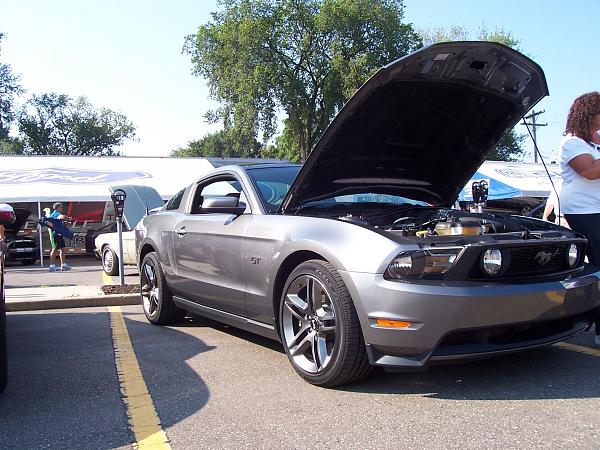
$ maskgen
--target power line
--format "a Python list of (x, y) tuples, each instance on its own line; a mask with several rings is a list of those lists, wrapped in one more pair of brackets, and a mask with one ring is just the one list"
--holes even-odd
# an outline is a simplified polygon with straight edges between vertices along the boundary
[[(539, 123), (535, 121), (538, 115), (545, 113), (545, 109), (536, 113), (535, 110), (532, 110), (531, 114), (523, 118), (524, 120), (523, 125), (530, 126), (532, 131), (533, 146), (534, 162), (537, 163), (538, 161), (537, 145), (536, 132), (537, 127), (548, 126), (548, 123)], [(530, 123), (524, 121), (529, 119), (532, 121)]]

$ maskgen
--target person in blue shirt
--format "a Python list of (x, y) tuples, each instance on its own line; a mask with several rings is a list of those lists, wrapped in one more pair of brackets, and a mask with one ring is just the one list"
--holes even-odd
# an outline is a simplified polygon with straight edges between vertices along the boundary
[[(60, 270), (65, 271), (72, 269), (66, 262), (66, 248), (63, 235), (58, 233), (50, 228), (49, 232), (52, 249), (50, 255), (50, 262), (49, 271), (54, 272), (60, 269), (55, 265), (57, 253), (61, 261)], [(65, 221), (73, 221), (72, 217), (63, 214), (63, 205), (60, 201), (53, 204), (53, 210), (49, 217), (50, 218)]]

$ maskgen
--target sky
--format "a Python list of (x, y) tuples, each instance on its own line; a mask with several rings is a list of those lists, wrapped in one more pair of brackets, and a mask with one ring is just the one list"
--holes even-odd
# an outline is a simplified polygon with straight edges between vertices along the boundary
[[(185, 36), (195, 33), (198, 27), (211, 19), (210, 13), (217, 10), (216, 0), (174, 0), (170, 1), (142, 0), (53, 0), (0, 0), (0, 32), (7, 34), (1, 45), (0, 61), (11, 65), (14, 73), (21, 76), (21, 84), (27, 91), (23, 100), (32, 94), (55, 92), (75, 97), (84, 95), (97, 107), (106, 107), (124, 114), (136, 125), (137, 141), (126, 143), (117, 149), (127, 156), (166, 156), (173, 150), (219, 129), (219, 125), (205, 123), (204, 114), (216, 106), (203, 79), (193, 76), (190, 56), (181, 53)], [(537, 137), (540, 150), (552, 159), (560, 141), (569, 107), (574, 99), (583, 93), (600, 89), (600, 61), (596, 46), (600, 1), (596, 0), (513, 0), (476, 2), (471, 0), (404, 0), (405, 20), (418, 29), (459, 26), (476, 33), (482, 25), (491, 31), (499, 27), (520, 41), (520, 49), (543, 67), (551, 94), (535, 106), (534, 111), (546, 111), (537, 118), (548, 126), (538, 128)], [(533, 161), (531, 140), (528, 136), (524, 143), (526, 161)], [(517, 132), (527, 134), (525, 126), (517, 125)]]

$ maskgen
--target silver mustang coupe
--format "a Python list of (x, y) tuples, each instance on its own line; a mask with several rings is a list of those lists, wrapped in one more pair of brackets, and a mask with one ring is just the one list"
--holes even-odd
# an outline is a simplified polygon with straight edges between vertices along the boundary
[(169, 325), (191, 312), (279, 340), (298, 375), (318, 386), (337, 386), (366, 376), (372, 366), (400, 369), (422, 369), (434, 363), (484, 357), (552, 344), (588, 328), (600, 303), (599, 273), (584, 263), (586, 240), (569, 230), (547, 222), (525, 217), (465, 212), (451, 208), (460, 191), (496, 144), (547, 91), (544, 74), (536, 63), (499, 43), (460, 42), (433, 45), (383, 67), (357, 91), (332, 122), (303, 166), (284, 164), (221, 167), (176, 194), (159, 212), (146, 217), (137, 227), (136, 236), (143, 307), (149, 322)]

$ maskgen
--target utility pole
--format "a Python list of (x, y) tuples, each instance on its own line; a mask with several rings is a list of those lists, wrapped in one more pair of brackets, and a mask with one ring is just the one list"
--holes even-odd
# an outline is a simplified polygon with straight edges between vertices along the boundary
[(532, 134), (534, 147), (533, 151), (534, 157), (534, 162), (537, 163), (538, 161), (538, 154), (536, 150), (537, 147), (536, 132), (537, 127), (546, 126), (549, 124), (545, 123), (540, 123), (536, 122), (536, 117), (541, 114), (545, 113), (545, 109), (536, 113), (533, 109), (530, 115), (524, 117), (524, 119), (529, 119), (532, 121), (528, 123), (526, 122), (524, 124), (532, 127)]

